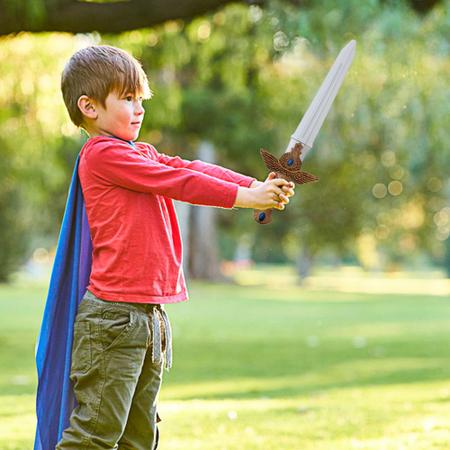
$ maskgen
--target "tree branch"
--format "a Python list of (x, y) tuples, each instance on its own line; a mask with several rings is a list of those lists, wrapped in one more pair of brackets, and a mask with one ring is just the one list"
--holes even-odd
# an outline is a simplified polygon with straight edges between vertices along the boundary
[[(195, 17), (215, 10), (226, 5), (240, 0), (120, 0), (99, 2), (82, 0), (30, 0), (40, 7), (39, 14), (33, 15), (26, 2), (17, 3), (13, 0), (0, 0), (0, 35), (15, 34), (22, 31), (35, 32), (50, 32), (55, 31), (75, 33), (84, 33), (96, 31), (100, 33), (118, 33), (130, 30), (154, 26), (169, 20), (180, 19), (191, 19)], [(441, 0), (409, 0), (412, 8), (421, 13), (425, 13)], [(300, 7), (304, 7), (311, 4), (312, 0), (286, 0)], [(264, 5), (264, 0), (246, 0), (244, 3)]]
[(39, 32), (61, 31), (75, 33), (85, 33), (95, 31), (102, 33), (117, 33), (129, 30), (153, 26), (174, 19), (188, 19), (215, 10), (234, 0), (200, 0), (194, 1), (184, 0), (126, 0), (114, 2), (101, 3), (71, 0), (59, 0), (55, 5), (50, 1), (45, 1), (46, 13), (45, 20), (35, 23), (27, 18), (25, 14), (11, 14), (7, 4), (9, 0), (0, 0), (0, 35), (15, 33), (22, 31)]

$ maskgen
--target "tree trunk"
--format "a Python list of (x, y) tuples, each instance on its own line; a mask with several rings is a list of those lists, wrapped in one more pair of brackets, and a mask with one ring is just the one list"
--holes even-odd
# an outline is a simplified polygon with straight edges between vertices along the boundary
[(181, 237), (182, 235), (183, 259), (183, 269), (186, 281), (190, 278), (189, 265), (189, 256), (190, 252), (189, 245), (189, 240), (190, 216), (192, 208), (191, 204), (174, 200), (173, 202), (175, 207), (180, 227)]
[[(221, 272), (220, 267), (216, 219), (217, 211), (215, 207), (210, 207), (191, 205), (189, 244), (189, 272), (192, 278), (203, 279), (218, 281), (227, 281), (226, 277)], [(198, 150), (198, 158), (204, 162), (215, 163), (215, 152), (214, 148), (210, 143), (202, 142)]]
[(298, 284), (303, 284), (305, 278), (306, 278), (310, 275), (313, 263), (313, 256), (307, 246), (302, 246), (297, 258), (296, 265), (296, 270), (299, 277), (298, 280)]
[(239, 239), (235, 252), (234, 257), (234, 263), (239, 267), (243, 268), (250, 267), (253, 263), (251, 255), (252, 251), (252, 247), (254, 243), (254, 235), (248, 234), (243, 234)]

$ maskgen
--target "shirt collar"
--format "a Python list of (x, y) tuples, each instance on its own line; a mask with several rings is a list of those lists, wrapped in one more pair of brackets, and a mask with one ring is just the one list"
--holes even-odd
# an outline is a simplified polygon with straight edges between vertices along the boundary
[(116, 136), (112, 135), (108, 135), (108, 137), (110, 137), (118, 139), (124, 142), (126, 142), (133, 146), (134, 147), (135, 147), (135, 143), (134, 142), (130, 140), (126, 140)]

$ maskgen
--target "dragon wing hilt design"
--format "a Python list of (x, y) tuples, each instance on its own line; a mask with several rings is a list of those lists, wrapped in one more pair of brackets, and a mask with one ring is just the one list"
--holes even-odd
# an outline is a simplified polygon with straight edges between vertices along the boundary
[[(310, 173), (301, 170), (302, 166), (302, 161), (300, 157), (303, 148), (303, 144), (297, 143), (290, 151), (283, 154), (279, 159), (264, 149), (260, 149), (260, 153), (266, 166), (271, 172), (275, 172), (278, 178), (283, 178), (298, 184), (306, 184), (304, 183), (319, 181), (318, 177)], [(262, 211), (260, 210), (254, 210), (254, 219), (261, 224), (267, 224), (271, 222), (271, 215), (272, 209)]]

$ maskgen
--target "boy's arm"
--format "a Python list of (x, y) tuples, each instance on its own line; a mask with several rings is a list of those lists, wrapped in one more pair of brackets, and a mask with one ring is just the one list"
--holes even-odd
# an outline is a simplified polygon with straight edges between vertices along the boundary
[(217, 178), (185, 167), (172, 167), (161, 163), (154, 159), (143, 158), (127, 144), (106, 138), (95, 142), (93, 146), (85, 149), (84, 157), (87, 171), (101, 180), (108, 185), (118, 186), (139, 192), (151, 193), (168, 197), (193, 204), (229, 208), (233, 207), (237, 197), (239, 186), (235, 183)]
[(171, 157), (163, 153), (159, 153), (153, 146), (151, 146), (155, 153), (160, 163), (173, 167), (181, 167), (200, 172), (219, 179), (237, 184), (244, 187), (257, 187), (256, 178), (241, 174), (226, 168), (211, 163), (207, 163), (200, 160), (194, 160), (192, 161), (183, 159), (178, 156)]

